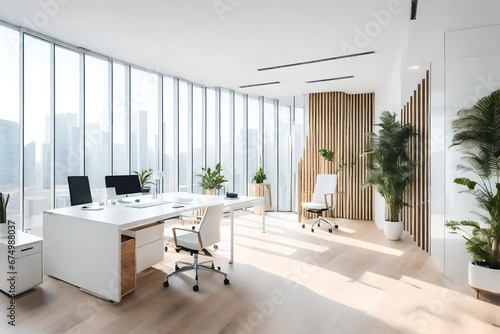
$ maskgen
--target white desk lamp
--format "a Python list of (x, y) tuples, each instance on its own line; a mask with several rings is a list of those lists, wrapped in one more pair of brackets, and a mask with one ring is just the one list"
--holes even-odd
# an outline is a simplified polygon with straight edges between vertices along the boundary
[(156, 186), (155, 192), (154, 194), (155, 199), (159, 193), (159, 180), (163, 179), (164, 175), (165, 174), (161, 171), (155, 171), (153, 175), (153, 179), (155, 180)]

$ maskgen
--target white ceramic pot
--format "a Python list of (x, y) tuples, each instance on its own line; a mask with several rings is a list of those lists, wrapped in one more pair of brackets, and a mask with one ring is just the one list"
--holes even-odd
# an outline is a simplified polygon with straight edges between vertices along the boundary
[(8, 224), (6, 223), (0, 223), (0, 238), (3, 238), (8, 237)]
[(387, 219), (384, 223), (384, 229), (383, 227), (384, 233), (385, 235), (388, 240), (393, 240), (395, 241), (400, 240), (402, 234), (404, 229), (404, 223), (402, 222), (395, 222), (387, 221)]
[(472, 262), (469, 262), (468, 271), (468, 277), (469, 285), (473, 288), (480, 291), (489, 292), (495, 294), (500, 294), (500, 269), (492, 269), (485, 266), (477, 265)]

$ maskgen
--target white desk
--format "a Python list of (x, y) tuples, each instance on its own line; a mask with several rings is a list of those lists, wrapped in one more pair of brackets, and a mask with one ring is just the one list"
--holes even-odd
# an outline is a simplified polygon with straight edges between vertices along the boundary
[[(121, 301), (121, 236), (122, 230), (178, 216), (183, 212), (188, 211), (223, 202), (226, 210), (230, 213), (231, 230), (230, 259), (229, 263), (233, 263), (234, 251), (234, 210), (247, 208), (264, 204), (264, 197), (241, 197), (237, 199), (227, 199), (217, 196), (198, 195), (185, 193), (169, 193), (160, 195), (155, 200), (173, 202), (166, 204), (142, 208), (129, 207), (125, 204), (107, 205), (98, 211), (83, 210), (81, 205), (44, 211), (43, 217), (44, 257), (44, 273), (79, 287), (86, 291), (102, 298), (117, 302)], [(182, 199), (188, 198), (192, 200), (183, 204), (183, 208), (173, 208), (173, 203)], [(265, 215), (262, 216), (263, 232), (265, 231)], [(154, 200), (149, 198), (141, 198), (142, 202)]]

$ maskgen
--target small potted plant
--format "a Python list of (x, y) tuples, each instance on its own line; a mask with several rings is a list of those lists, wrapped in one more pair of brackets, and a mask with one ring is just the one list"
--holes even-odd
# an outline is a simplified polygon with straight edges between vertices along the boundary
[(368, 158), (367, 167), (369, 173), (364, 186), (373, 186), (381, 194), (385, 201), (389, 212), (388, 218), (384, 223), (384, 233), (387, 239), (392, 240), (399, 240), (404, 230), (404, 225), (400, 218), (400, 212), (403, 207), (408, 205), (404, 200), (404, 196), (411, 181), (416, 164), (410, 157), (408, 151), (408, 143), (411, 137), (415, 135), (414, 129), (412, 125), (408, 123), (403, 125), (398, 121), (396, 121), (396, 114), (388, 111), (383, 111), (380, 118), (381, 123), (375, 125), (381, 128), (378, 133), (369, 133), (369, 144), (365, 147), (363, 155)]
[(197, 174), (195, 175), (201, 178), (199, 185), (205, 190), (205, 194), (211, 195), (215, 195), (216, 191), (222, 188), (223, 183), (227, 181), (221, 173), (222, 171), (221, 164), (218, 162), (213, 170), (210, 167), (206, 168), (202, 168), (202, 173)]
[(150, 189), (151, 188), (147, 186), (149, 185), (153, 185), (155, 183), (151, 180), (153, 172), (152, 168), (147, 168), (149, 169), (144, 169), (140, 171), (133, 171), (133, 173), (139, 176), (140, 186), (141, 184), (141, 189), (143, 193), (149, 193)]
[(8, 235), (7, 220), (7, 208), (10, 197), (10, 194), (8, 194), (5, 197), (3, 193), (0, 193), (0, 237), (7, 237)]
[(258, 184), (263, 183), (266, 179), (266, 174), (264, 172), (262, 167), (260, 167), (258, 171), (256, 173), (253, 178), (253, 181)]

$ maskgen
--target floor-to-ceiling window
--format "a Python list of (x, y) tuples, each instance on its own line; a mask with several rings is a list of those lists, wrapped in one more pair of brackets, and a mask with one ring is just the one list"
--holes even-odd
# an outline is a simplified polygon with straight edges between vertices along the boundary
[(247, 131), (246, 96), (236, 93), (234, 95), (234, 159), (233, 163), (234, 179), (234, 185), (233, 189), (228, 189), (239, 194), (246, 195), (247, 193), (247, 177), (246, 173), (247, 161)]
[[(213, 169), (219, 161), (217, 146), (218, 145), (217, 120), (217, 116), (216, 93), (216, 89), (212, 88), (207, 88), (206, 93), (206, 166), (202, 167), (209, 167)], [(200, 172), (202, 168), (198, 168), (198, 172)]]
[(129, 67), (118, 63), (113, 63), (112, 100), (113, 98), (112, 124), (113, 134), (112, 138), (113, 142), (113, 167), (112, 171), (114, 175), (121, 175), (129, 173), (129, 151), (129, 138), (130, 134), (129, 129), (129, 80), (128, 71)]
[(278, 142), (278, 178), (277, 198), (278, 196), (277, 205), (277, 209), (281, 211), (291, 211), (291, 197), (292, 185), (290, 181), (291, 179), (291, 134), (291, 128), (292, 110), (291, 106), (283, 106), (279, 105), (278, 130), (279, 135)]
[(190, 122), (191, 118), (191, 109), (190, 105), (191, 89), (192, 86), (185, 81), (179, 80), (179, 112), (178, 110), (179, 118), (179, 127), (178, 125), (179, 132), (178, 136), (179, 150), (179, 191), (184, 192), (192, 192), (191, 151), (191, 139), (192, 123)]
[(59, 207), (69, 206), (69, 195), (67, 183), (67, 177), (71, 175), (83, 175), (83, 164), (82, 135), (81, 130), (83, 110), (82, 105), (82, 78), (81, 71), (83, 67), (83, 58), (79, 53), (56, 45), (55, 50), (55, 121), (54, 148), (55, 206)]
[(85, 161), (85, 173), (89, 178), (90, 185), (93, 192), (93, 199), (96, 201), (101, 201), (105, 199), (105, 190), (104, 177), (110, 173), (111, 159), (110, 149), (111, 133), (111, 129), (109, 103), (109, 62), (105, 60), (90, 56), (85, 55), (85, 99), (85, 111), (84, 115), (85, 123), (85, 135), (84, 139)]
[(43, 211), (51, 208), (51, 130), (52, 126), (50, 117), (51, 107), (51, 89), (52, 85), (51, 78), (51, 44), (38, 38), (25, 35), (24, 40), (24, 167), (24, 216), (25, 228), (41, 227)]
[(195, 85), (193, 88), (193, 105), (192, 128), (192, 136), (193, 144), (192, 155), (193, 161), (192, 165), (193, 171), (193, 193), (203, 193), (203, 188), (199, 184), (201, 178), (197, 175), (203, 166), (205, 166), (204, 157), (204, 147), (205, 143), (204, 136), (204, 123), (205, 119), (204, 106), (204, 98), (203, 87)]
[[(277, 144), (278, 136), (277, 117), (277, 113), (274, 102), (274, 100), (264, 99), (263, 121), (263, 138), (264, 142), (263, 149), (263, 159), (262, 164), (258, 167), (262, 167), (266, 176), (265, 182), (270, 184), (272, 189), (277, 189), (277, 170), (279, 162), (277, 158)], [(277, 192), (276, 191), (271, 191), (272, 197), (272, 202), (276, 207)]]
[(176, 129), (178, 128), (176, 114), (174, 109), (176, 102), (176, 98), (174, 94), (174, 79), (163, 76), (163, 134), (164, 132), (163, 141), (163, 155), (164, 191), (169, 192), (177, 191), (176, 184), (176, 176), (177, 170), (176, 161), (176, 150), (177, 134)]
[[(6, 196), (10, 194), (9, 204), (7, 208), (7, 218), (19, 222), (20, 204), (20, 177), (19, 168), (20, 160), (19, 91), (19, 32), (0, 26), (0, 122), (0, 158), (0, 188), (0, 192)], [(21, 224), (17, 224), (17, 228), (21, 228)]]
[(233, 164), (234, 159), (233, 154), (233, 106), (231, 94), (228, 90), (221, 89), (220, 94), (220, 161), (223, 168), (222, 173), (227, 181), (224, 185), (223, 191), (227, 191), (233, 189), (233, 181), (234, 177)]
[(247, 159), (248, 178), (247, 182), (251, 182), (258, 169), (263, 163), (262, 150), (261, 121), (260, 102), (258, 98), (254, 97), (248, 97), (247, 133), (248, 142)]
[(130, 83), (131, 117), (130, 121), (131, 125), (131, 138), (130, 142), (131, 152), (131, 171), (139, 171), (150, 168), (154, 170), (158, 170), (158, 119), (158, 76), (152, 73), (132, 68)]

